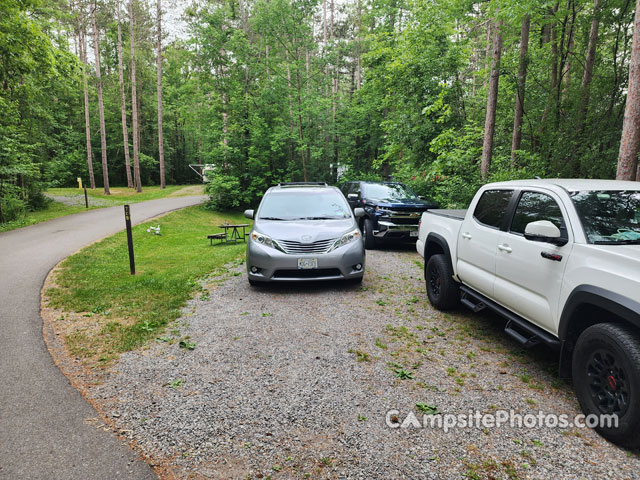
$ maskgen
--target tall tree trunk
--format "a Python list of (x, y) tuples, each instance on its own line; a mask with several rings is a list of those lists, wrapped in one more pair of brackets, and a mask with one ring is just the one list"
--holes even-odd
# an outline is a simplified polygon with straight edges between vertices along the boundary
[(303, 171), (303, 178), (306, 183), (308, 179), (306, 161), (306, 157), (304, 145), (304, 140), (302, 120), (301, 83), (299, 69), (296, 69), (297, 91), (297, 104), (298, 110), (297, 114), (298, 118), (298, 125), (301, 156)]
[(600, 0), (594, 0), (594, 9), (593, 18), (591, 23), (589, 39), (583, 74), (579, 104), (576, 141), (570, 160), (571, 172), (574, 175), (580, 175), (581, 166), (579, 150), (579, 146), (585, 130), (587, 113), (588, 113), (590, 97), (590, 89), (593, 76), (600, 18)]
[(582, 134), (585, 128), (586, 118), (588, 110), (590, 97), (590, 87), (593, 76), (600, 18), (600, 0), (594, 0), (594, 12), (590, 30), (589, 40), (582, 81), (580, 103), (578, 129), (578, 133)]
[(157, 0), (157, 81), (158, 125), (158, 149), (159, 157), (160, 179), (161, 189), (166, 188), (165, 179), (165, 168), (164, 155), (163, 136), (162, 113), (162, 47), (161, 4), (161, 0)]
[(90, 124), (90, 114), (88, 88), (87, 72), (86, 39), (86, 34), (84, 22), (82, 15), (80, 20), (81, 24), (80, 30), (79, 49), (83, 66), (83, 80), (84, 102), (85, 125), (86, 145), (88, 170), (91, 189), (95, 190), (96, 189), (94, 174), (92, 156), (91, 131)]
[(117, 0), (116, 4), (117, 20), (117, 43), (118, 59), (119, 83), (121, 98), (121, 116), (122, 120), (123, 142), (127, 183), (128, 188), (133, 188), (133, 183), (131, 171), (129, 146), (127, 122), (125, 93), (124, 89), (123, 68), (122, 38), (120, 12), (120, 0)]
[(485, 128), (481, 166), (481, 176), (483, 180), (487, 180), (488, 172), (490, 167), (493, 147), (493, 140), (495, 129), (496, 111), (498, 91), (499, 75), (502, 45), (502, 35), (501, 31), (502, 23), (500, 20), (495, 27), (493, 42), (491, 67), (489, 83), (489, 87), (486, 116), (485, 121)]
[(524, 104), (528, 58), (527, 60), (529, 38), (530, 22), (530, 16), (526, 14), (522, 21), (521, 29), (520, 48), (520, 53), (518, 78), (515, 102), (514, 125), (512, 138), (511, 161), (511, 168), (515, 168), (517, 157), (516, 151), (520, 150), (521, 145)]
[(560, 5), (556, 3), (553, 8), (549, 8), (548, 12), (552, 19), (551, 25), (545, 25), (543, 33), (542, 43), (545, 44), (551, 42), (551, 49), (552, 53), (551, 64), (552, 67), (551, 72), (550, 89), (542, 116), (537, 130), (535, 135), (541, 135), (544, 129), (547, 117), (552, 107), (557, 81), (557, 60), (558, 56), (557, 45), (557, 35), (556, 31), (557, 25), (557, 21), (555, 16)]
[(619, 153), (616, 180), (640, 180), (640, 168), (638, 168), (638, 153), (640, 149), (640, 0), (636, 0), (633, 40), (629, 71), (629, 81)]
[(92, 12), (93, 37), (94, 41), (95, 68), (96, 72), (97, 88), (99, 111), (99, 118), (101, 138), (101, 152), (103, 177), (104, 193), (106, 195), (110, 195), (107, 159), (106, 130), (104, 116), (103, 90), (102, 85), (100, 62), (99, 35), (96, 18), (96, 13), (97, 5), (94, 1)]
[(135, 187), (137, 192), (142, 192), (139, 158), (138, 114), (138, 108), (136, 86), (135, 42), (134, 27), (135, 22), (133, 4), (134, 0), (129, 0), (130, 34), (131, 77), (132, 99), (132, 130), (133, 142), (134, 164), (134, 179)]
[[(336, 124), (337, 105), (338, 83), (338, 67), (337, 62), (340, 60), (336, 60), (336, 64), (333, 66), (331, 75), (332, 85), (332, 127), (333, 161), (336, 165), (337, 169), (338, 157), (338, 140)], [(335, 37), (334, 28), (334, 17), (335, 1), (331, 0), (330, 37), (333, 46)], [(339, 59), (339, 49), (335, 59)]]
[(357, 0), (357, 59), (355, 85), (356, 90), (359, 90), (361, 86), (361, 0)]
[(294, 134), (294, 123), (292, 93), (291, 95), (292, 88), (288, 49), (285, 49), (285, 54), (287, 77), (287, 83), (288, 89), (287, 89), (289, 109), (290, 138), (290, 161), (292, 165), (295, 157), (295, 149), (293, 144)]
[[(323, 0), (323, 41), (324, 45), (323, 54), (323, 59), (325, 63), (325, 70), (324, 68), (325, 98), (328, 99), (329, 93), (329, 65), (327, 57), (328, 45), (328, 37), (327, 30), (328, 32), (327, 13), (327, 0)], [(325, 163), (328, 169), (329, 163), (329, 132), (325, 124), (325, 142), (324, 155)], [(326, 114), (329, 115), (329, 111), (327, 108)]]

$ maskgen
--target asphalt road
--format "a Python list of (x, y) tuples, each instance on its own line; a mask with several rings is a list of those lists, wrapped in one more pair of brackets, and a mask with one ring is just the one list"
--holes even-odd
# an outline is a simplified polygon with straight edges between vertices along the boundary
[[(0, 234), (0, 479), (140, 479), (155, 478), (151, 469), (113, 435), (89, 424), (86, 420), (97, 417), (96, 412), (71, 385), (54, 364), (42, 338), (42, 320), (40, 314), (40, 292), (46, 275), (61, 260), (89, 243), (125, 229), (123, 207), (119, 206), (80, 213)], [(203, 202), (204, 196), (160, 199), (131, 205), (132, 222), (137, 223), (166, 212)]]

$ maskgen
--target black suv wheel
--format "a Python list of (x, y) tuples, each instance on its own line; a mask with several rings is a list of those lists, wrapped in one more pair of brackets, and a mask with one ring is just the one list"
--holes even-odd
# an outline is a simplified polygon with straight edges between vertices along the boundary
[(364, 219), (362, 223), (362, 231), (364, 239), (364, 244), (366, 249), (374, 249), (376, 246), (376, 239), (373, 234), (373, 221), (370, 219)]
[(458, 305), (460, 296), (458, 285), (453, 278), (453, 272), (444, 254), (430, 256), (425, 269), (425, 276), (427, 295), (432, 305), (439, 310), (449, 310), (454, 308)]
[(591, 326), (579, 336), (573, 353), (572, 370), (574, 389), (585, 415), (617, 415), (619, 426), (599, 424), (595, 429), (604, 437), (613, 442), (629, 448), (640, 447), (640, 339), (637, 332), (623, 325), (602, 323)]

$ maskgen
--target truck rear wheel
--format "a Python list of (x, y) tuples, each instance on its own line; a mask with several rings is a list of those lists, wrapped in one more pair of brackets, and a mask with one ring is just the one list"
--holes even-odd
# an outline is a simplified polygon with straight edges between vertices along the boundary
[(573, 353), (572, 370), (574, 389), (583, 411), (587, 415), (616, 415), (618, 420), (618, 426), (600, 422), (594, 429), (603, 436), (614, 443), (630, 448), (640, 447), (640, 339), (637, 332), (623, 325), (602, 323), (589, 327), (579, 336)]
[(430, 257), (425, 268), (425, 276), (427, 295), (432, 305), (439, 310), (447, 311), (454, 308), (458, 305), (460, 297), (458, 285), (453, 278), (453, 273), (450, 265), (444, 254), (438, 254)]

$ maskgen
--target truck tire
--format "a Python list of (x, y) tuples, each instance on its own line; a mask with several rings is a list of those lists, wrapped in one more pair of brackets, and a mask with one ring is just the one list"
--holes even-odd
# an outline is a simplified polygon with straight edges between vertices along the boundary
[(618, 416), (618, 427), (603, 425), (596, 426), (595, 430), (608, 440), (612, 442), (628, 448), (636, 448), (640, 446), (640, 336), (631, 328), (620, 324), (602, 323), (587, 328), (579, 337), (573, 352), (572, 371), (574, 390), (584, 413), (590, 415), (614, 414)]
[(363, 224), (362, 231), (364, 239), (364, 243), (365, 249), (374, 249), (376, 246), (376, 240), (373, 234), (373, 221), (370, 219), (364, 219)]
[(457, 283), (453, 278), (453, 273), (450, 265), (445, 255), (441, 254), (430, 256), (425, 268), (425, 278), (427, 294), (430, 302), (436, 308), (443, 311), (450, 310), (454, 308), (458, 305), (460, 297), (459, 288)]

